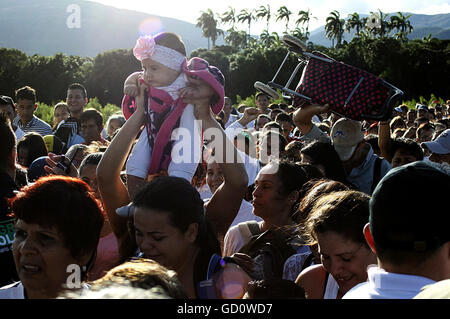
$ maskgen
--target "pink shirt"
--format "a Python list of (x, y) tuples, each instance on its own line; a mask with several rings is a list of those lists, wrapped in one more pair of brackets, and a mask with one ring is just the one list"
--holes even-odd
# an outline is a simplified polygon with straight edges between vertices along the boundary
[(89, 282), (100, 278), (108, 271), (112, 268), (118, 265), (119, 261), (119, 255), (117, 239), (112, 231), (110, 234), (104, 237), (100, 238), (99, 243), (97, 249), (97, 256), (93, 267), (89, 275)]

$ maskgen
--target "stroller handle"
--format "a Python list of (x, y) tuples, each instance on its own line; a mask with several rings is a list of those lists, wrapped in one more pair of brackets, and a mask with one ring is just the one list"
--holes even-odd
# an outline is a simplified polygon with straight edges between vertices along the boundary
[(310, 103), (312, 100), (311, 98), (301, 94), (297, 92), (282, 86), (282, 85), (277, 84), (272, 82), (268, 82), (268, 86), (269, 86), (275, 89), (280, 89), (282, 92), (292, 96), (297, 96), (304, 99), (309, 101)]
[(365, 119), (383, 121), (389, 118), (391, 114), (392, 110), (393, 107), (398, 100), (404, 95), (403, 91), (395, 87), (389, 83), (383, 80), (382, 79), (382, 84), (390, 89), (391, 93), (393, 93), (385, 102), (383, 106), (384, 112), (380, 115), (375, 115), (365, 114), (364, 117)]

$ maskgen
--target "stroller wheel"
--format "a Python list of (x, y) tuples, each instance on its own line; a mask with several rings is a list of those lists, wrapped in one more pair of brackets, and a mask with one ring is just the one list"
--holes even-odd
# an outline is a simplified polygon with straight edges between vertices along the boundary
[(307, 46), (304, 42), (293, 36), (289, 35), (285, 35), (282, 37), (282, 41), (289, 46), (295, 48), (299, 49), (306, 52)]
[(268, 95), (273, 99), (278, 99), (279, 97), (279, 93), (267, 85), (261, 82), (258, 81), (254, 83), (255, 90), (256, 89)]

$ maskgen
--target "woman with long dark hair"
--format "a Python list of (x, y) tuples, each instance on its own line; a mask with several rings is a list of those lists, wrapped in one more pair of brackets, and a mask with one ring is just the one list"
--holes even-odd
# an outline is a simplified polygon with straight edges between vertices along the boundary
[[(211, 129), (215, 132), (216, 154), (220, 151), (232, 150), (234, 162), (226, 163), (226, 156), (218, 161), (224, 176), (224, 182), (213, 195), (210, 201), (205, 206), (196, 189), (188, 181), (178, 177), (164, 176), (156, 177), (137, 191), (130, 205), (120, 209), (116, 215), (116, 209), (128, 204), (130, 200), (127, 190), (120, 177), (120, 173), (133, 142), (144, 120), (143, 93), (144, 88), (140, 87), (141, 93), (137, 99), (138, 107), (112, 141), (102, 158), (97, 169), (97, 178), (104, 205), (114, 232), (118, 239), (120, 256), (124, 259), (134, 256), (137, 250), (142, 257), (153, 259), (170, 269), (175, 270), (190, 299), (201, 296), (200, 282), (206, 279), (209, 264), (214, 256), (220, 256), (220, 241), (236, 216), (247, 187), (248, 180), (244, 165), (232, 143), (227, 138), (219, 123), (212, 117), (210, 108), (214, 91), (206, 82), (200, 79), (190, 79), (194, 92), (184, 92), (183, 96), (187, 103), (193, 103), (197, 119), (202, 120), (202, 128), (206, 131)], [(134, 233), (129, 232), (129, 228), (134, 228)], [(129, 220), (120, 216), (130, 216)]]

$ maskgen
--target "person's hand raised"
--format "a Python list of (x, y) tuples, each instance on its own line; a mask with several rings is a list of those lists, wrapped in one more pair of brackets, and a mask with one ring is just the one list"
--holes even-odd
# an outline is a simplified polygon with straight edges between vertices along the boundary
[(57, 155), (53, 153), (49, 152), (46, 161), (48, 165), (44, 166), (44, 169), (47, 173), (55, 175), (61, 175), (73, 177), (78, 177), (78, 170), (68, 158), (64, 155)]
[(293, 119), (294, 123), (305, 124), (311, 124), (312, 117), (319, 114), (328, 112), (329, 106), (328, 104), (322, 105), (315, 104), (311, 104), (309, 105), (303, 106), (297, 109), (294, 113)]
[(132, 74), (125, 80), (124, 87), (124, 94), (127, 95), (134, 97), (138, 96), (139, 92), (138, 81), (140, 77), (141, 79), (141, 74), (137, 72), (136, 72)]
[(195, 117), (202, 120), (210, 119), (211, 115), (211, 100), (215, 93), (214, 89), (206, 82), (200, 78), (191, 76), (188, 78), (188, 82), (185, 88), (180, 89), (179, 96), (183, 101), (185, 103), (193, 104)]
[(244, 110), (243, 116), (238, 120), (241, 125), (245, 127), (248, 123), (256, 119), (258, 116), (260, 114), (258, 108), (248, 107)]
[(136, 97), (138, 94), (138, 87), (134, 84), (125, 84), (124, 89), (124, 94), (127, 95), (134, 97)]
[(250, 273), (253, 271), (254, 261), (249, 255), (242, 253), (235, 253), (229, 258), (232, 258), (235, 263), (239, 265), (242, 269), (248, 273)]
[(148, 88), (147, 83), (146, 85), (144, 81), (138, 81), (137, 91), (136, 100), (136, 112), (142, 113), (142, 115), (145, 111), (145, 91), (149, 89)]

